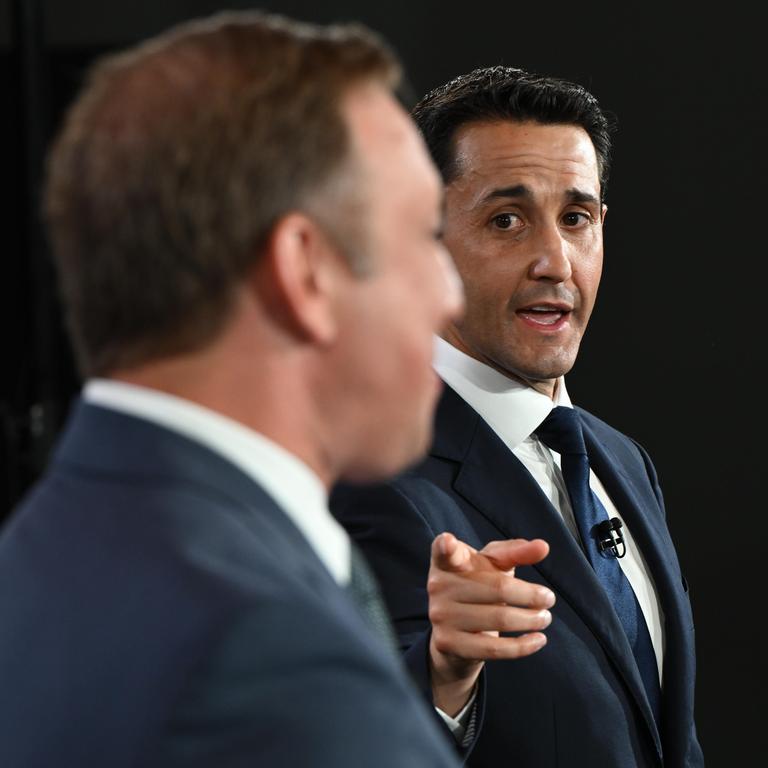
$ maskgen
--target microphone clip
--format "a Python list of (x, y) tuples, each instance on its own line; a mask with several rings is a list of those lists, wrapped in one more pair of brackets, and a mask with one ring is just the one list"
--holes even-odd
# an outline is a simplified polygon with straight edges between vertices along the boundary
[(626, 546), (624, 538), (621, 532), (622, 524), (621, 520), (617, 516), (596, 525), (593, 530), (596, 536), (598, 548), (601, 554), (606, 555), (611, 555), (617, 558), (622, 558), (626, 553)]

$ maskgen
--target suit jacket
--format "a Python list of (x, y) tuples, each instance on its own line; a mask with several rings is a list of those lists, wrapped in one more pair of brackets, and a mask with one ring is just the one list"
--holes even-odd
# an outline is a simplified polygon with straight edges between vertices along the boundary
[(370, 630), (345, 591), (338, 586), (294, 524), (255, 482), (223, 458), (198, 443), (141, 419), (82, 403), (76, 407), (48, 471), (12, 517), (0, 540), (0, 764), (5, 768), (68, 768), (140, 766), (314, 766), (449, 767), (457, 763), (397, 658)]
[(429, 628), (426, 583), (432, 538), (446, 530), (478, 549), (493, 540), (522, 537), (548, 540), (550, 555), (537, 565), (517, 568), (519, 578), (548, 586), (558, 596), (544, 649), (525, 659), (487, 663), (484, 723), (467, 764), (479, 767), (506, 764), (522, 768), (634, 768), (644, 766), (695, 767), (704, 765), (693, 720), (695, 662), (693, 621), (685, 583), (666, 525), (662, 496), (651, 461), (641, 446), (581, 409), (591, 465), (624, 518), (652, 573), (665, 624), (665, 651), (661, 723), (654, 722), (632, 654), (618, 618), (581, 549), (529, 472), (476, 412), (447, 386), (437, 411), (434, 443), (425, 461), (384, 486), (337, 488), (332, 498), (332, 510), (362, 547), (376, 570), (404, 646), (419, 650), (409, 661), (414, 674), (423, 674)]

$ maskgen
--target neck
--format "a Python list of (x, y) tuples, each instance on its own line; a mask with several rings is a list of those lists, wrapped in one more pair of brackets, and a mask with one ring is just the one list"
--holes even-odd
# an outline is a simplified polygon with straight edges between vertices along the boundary
[(129, 369), (111, 372), (109, 378), (167, 393), (189, 401), (225, 416), (263, 435), (283, 447), (310, 467), (328, 491), (336, 479), (333, 465), (322, 441), (317, 438), (321, 431), (312, 400), (303, 384), (307, 378), (296, 372), (297, 365), (250, 350), (235, 355), (218, 345), (194, 354), (163, 359)]
[(532, 379), (518, 372), (507, 369), (499, 365), (492, 359), (483, 355), (467, 345), (453, 327), (449, 327), (441, 337), (454, 347), (470, 357), (492, 368), (506, 377), (522, 384), (554, 400), (556, 396), (559, 379)]

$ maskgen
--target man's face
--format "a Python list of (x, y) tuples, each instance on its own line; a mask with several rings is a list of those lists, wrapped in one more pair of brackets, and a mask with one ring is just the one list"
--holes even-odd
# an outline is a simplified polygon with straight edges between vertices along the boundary
[(360, 181), (359, 186), (365, 228), (365, 249), (371, 268), (368, 277), (351, 277), (346, 285), (343, 329), (338, 366), (347, 395), (345, 414), (353, 420), (348, 440), (349, 456), (343, 472), (348, 479), (368, 479), (394, 473), (423, 455), (431, 439), (433, 412), (441, 386), (432, 366), (434, 338), (462, 308), (463, 297), (458, 277), (439, 236), (442, 223), (442, 185), (422, 140), (410, 118), (385, 90), (373, 87), (354, 91), (345, 104)]
[(587, 132), (578, 126), (501, 121), (465, 125), (456, 133), (455, 148), (458, 175), (446, 188), (446, 215), (444, 239), (464, 282), (467, 305), (465, 316), (451, 325), (444, 335), (454, 346), (513, 378), (522, 380), (551, 395), (557, 378), (571, 369), (593, 308), (601, 274), (603, 250), (602, 228), (604, 209), (601, 205), (596, 153)]

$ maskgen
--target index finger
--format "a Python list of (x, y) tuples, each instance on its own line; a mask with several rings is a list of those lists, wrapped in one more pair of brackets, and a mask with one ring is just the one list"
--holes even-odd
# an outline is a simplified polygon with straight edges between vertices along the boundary
[(539, 562), (549, 554), (549, 546), (547, 542), (541, 539), (528, 540), (524, 539), (510, 539), (510, 540), (490, 542), (479, 552), (490, 560), (499, 568), (506, 571), (511, 569), (518, 565), (531, 565)]

